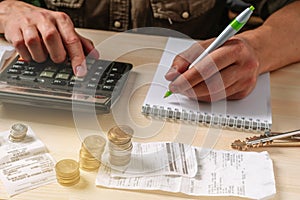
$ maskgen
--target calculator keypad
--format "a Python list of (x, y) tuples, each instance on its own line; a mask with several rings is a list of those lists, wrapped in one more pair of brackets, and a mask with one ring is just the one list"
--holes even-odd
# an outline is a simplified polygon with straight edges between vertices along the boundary
[(125, 83), (118, 83), (120, 80), (125, 81), (127, 76), (125, 80), (121, 79), (124, 75), (126, 73), (131, 70), (132, 66), (131, 64), (127, 63), (87, 58), (86, 61), (88, 69), (88, 74), (84, 77), (76, 77), (73, 72), (71, 65), (69, 61), (63, 63), (57, 64), (49, 60), (43, 63), (29, 62), (24, 61), (23, 59), (18, 57), (1, 73), (0, 77), (1, 81), (5, 81), (9, 84), (14, 85), (35, 88), (44, 88), (56, 91), (70, 92), (71, 94), (75, 86), (76, 91), (80, 91), (86, 94), (93, 94), (96, 96), (111, 96), (113, 90), (117, 87), (122, 87)]

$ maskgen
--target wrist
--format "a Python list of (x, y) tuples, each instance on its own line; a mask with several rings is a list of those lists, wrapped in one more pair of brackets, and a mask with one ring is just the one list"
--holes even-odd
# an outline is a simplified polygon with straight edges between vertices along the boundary
[(276, 61), (274, 64), (274, 59), (272, 59), (272, 48), (270, 48), (269, 43), (269, 38), (264, 36), (269, 35), (270, 29), (269, 31), (267, 27), (261, 28), (260, 26), (259, 28), (252, 30), (246, 31), (238, 35), (245, 41), (252, 49), (258, 61), (259, 65), (258, 73), (260, 74), (265, 72), (274, 70), (273, 68), (277, 67), (276, 66)]

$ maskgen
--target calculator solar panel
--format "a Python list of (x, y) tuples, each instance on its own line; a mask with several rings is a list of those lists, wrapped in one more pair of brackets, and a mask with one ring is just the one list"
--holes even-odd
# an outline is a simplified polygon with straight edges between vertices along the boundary
[(95, 108), (97, 112), (101, 112), (105, 113), (109, 112), (112, 103), (118, 98), (127, 79), (129, 72), (132, 68), (132, 64), (121, 62), (104, 60), (100, 59), (86, 58), (88, 72), (85, 77), (76, 77), (73, 72), (70, 61), (58, 64), (54, 63), (49, 59), (45, 63), (28, 62), (17, 56), (0, 74), (0, 97), (3, 102), (34, 105), (34, 106), (49, 107), (61, 109), (75, 109), (85, 111)]

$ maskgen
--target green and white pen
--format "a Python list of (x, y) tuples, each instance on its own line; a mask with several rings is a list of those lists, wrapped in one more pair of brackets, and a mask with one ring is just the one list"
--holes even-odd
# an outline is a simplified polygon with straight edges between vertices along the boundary
[[(246, 23), (249, 19), (253, 12), (254, 8), (255, 7), (251, 6), (247, 8), (234, 19), (221, 33), (210, 45), (207, 49), (205, 49), (201, 55), (191, 64), (190, 65), (191, 68), (193, 66), (201, 60), (211, 52), (216, 49), (222, 45), (230, 38), (236, 34)], [(165, 98), (171, 95), (173, 93), (171, 91), (167, 91), (164, 96), (164, 98)]]

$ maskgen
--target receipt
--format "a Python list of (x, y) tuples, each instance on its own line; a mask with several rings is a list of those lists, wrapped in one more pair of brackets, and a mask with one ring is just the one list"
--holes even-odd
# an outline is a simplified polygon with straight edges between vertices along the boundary
[(11, 142), (9, 139), (10, 131), (7, 131), (0, 133), (0, 166), (12, 162), (31, 156), (46, 152), (47, 151), (45, 146), (41, 141), (37, 139), (34, 133), (31, 129), (32, 128), (28, 128), (27, 134), (23, 141), (21, 142)]
[(41, 154), (25, 158), (14, 162), (10, 162), (9, 164), (5, 165), (0, 168), (0, 174), (2, 182), (6, 188), (9, 195), (14, 195), (52, 182), (56, 180), (55, 173), (53, 169), (54, 167), (54, 161), (51, 156), (47, 153)]
[(12, 196), (17, 194), (37, 187), (43, 185), (50, 183), (56, 180), (54, 168), (55, 162), (52, 157), (48, 154), (45, 146), (35, 135), (31, 128), (29, 126), (26, 138), (21, 142), (12, 142), (8, 139), (10, 133), (7, 131), (0, 133), (0, 179), (6, 190), (9, 195)]
[[(160, 190), (170, 192), (178, 192), (193, 196), (236, 196), (257, 199), (267, 198), (273, 196), (276, 192), (275, 181), (272, 161), (267, 152), (263, 152), (259, 153), (253, 152), (227, 151), (203, 149), (198, 147), (193, 147), (195, 154), (197, 163), (196, 168), (197, 173), (192, 177), (177, 175), (133, 176), (119, 176), (108, 166), (102, 165), (99, 170), (96, 180), (96, 185), (99, 186), (113, 188), (144, 190)], [(157, 147), (163, 145), (160, 143), (148, 143), (147, 145), (155, 146)], [(150, 160), (147, 162), (157, 162), (154, 160)], [(147, 152), (143, 152), (143, 154), (147, 154)]]
[[(197, 163), (195, 151), (190, 145), (186, 145), (178, 143), (158, 143), (154, 145), (147, 143), (133, 143), (133, 147), (131, 155), (131, 159), (129, 165), (124, 167), (116, 166), (111, 166), (113, 171), (112, 176), (121, 177), (145, 176), (162, 175), (178, 175), (186, 177), (194, 177), (197, 172)], [(107, 156), (103, 156), (103, 161), (107, 160)]]

